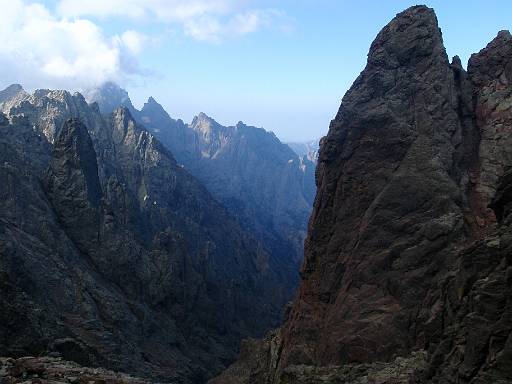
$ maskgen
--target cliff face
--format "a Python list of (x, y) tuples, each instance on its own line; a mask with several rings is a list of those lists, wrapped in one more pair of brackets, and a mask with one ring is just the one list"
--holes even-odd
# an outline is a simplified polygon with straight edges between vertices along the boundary
[(511, 97), (512, 39), (509, 32), (502, 32), (481, 52), (472, 56), (466, 74), (457, 57), (449, 64), (433, 9), (418, 5), (401, 13), (381, 31), (371, 46), (366, 67), (348, 91), (321, 147), (317, 171), (317, 193), (307, 238), (299, 292), (289, 316), (280, 330), (263, 341), (246, 344), (239, 361), (213, 383), (268, 382), (328, 382), (396, 382), (491, 383), (512, 381), (512, 261), (510, 257), (510, 157)]
[(150, 133), (136, 123), (127, 109), (119, 107), (108, 118), (101, 115), (97, 105), (88, 105), (82, 95), (59, 91), (40, 90), (31, 95), (21, 91), (1, 105), (7, 116), (0, 116), (0, 355), (16, 357), (51, 353), (87, 366), (101, 366), (165, 382), (201, 383), (235, 358), (241, 337), (262, 334), (279, 323), (283, 306), (290, 297), (294, 279), (293, 271), (264, 249), (195, 178), (177, 164), (170, 152)]

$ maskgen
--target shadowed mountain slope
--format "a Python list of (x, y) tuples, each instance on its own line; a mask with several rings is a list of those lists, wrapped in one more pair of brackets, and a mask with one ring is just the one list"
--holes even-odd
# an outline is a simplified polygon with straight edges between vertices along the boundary
[(119, 108), (107, 116), (101, 115), (97, 104), (89, 105), (80, 94), (72, 95), (65, 91), (38, 90), (31, 95), (21, 90), (3, 102), (0, 128), (0, 356), (18, 356), (57, 353), (66, 359), (88, 366), (101, 366), (164, 382), (202, 383), (235, 358), (241, 338), (258, 335), (279, 324), (284, 304), (289, 300), (294, 286), (295, 272), (290, 265), (268, 253), (256, 239), (241, 228), (239, 224), (199, 181), (178, 165), (171, 154), (155, 137), (136, 122), (126, 108)]
[(302, 260), (303, 252), (303, 243), (315, 193), (314, 174), (315, 164), (304, 156), (299, 156), (273, 134), (260, 128), (248, 126), (240, 122), (236, 126), (224, 127), (202, 112), (189, 125), (172, 118), (151, 96), (140, 111), (134, 110), (124, 90), (118, 87), (115, 93), (113, 84), (107, 84), (89, 93), (89, 100), (98, 102), (102, 112), (110, 111), (115, 105), (114, 100), (120, 105), (128, 105), (136, 120), (153, 133), (172, 153), (178, 162), (202, 182), (213, 195), (237, 218), (239, 222), (259, 239), (269, 252), (286, 262), (295, 264), (297, 270)]

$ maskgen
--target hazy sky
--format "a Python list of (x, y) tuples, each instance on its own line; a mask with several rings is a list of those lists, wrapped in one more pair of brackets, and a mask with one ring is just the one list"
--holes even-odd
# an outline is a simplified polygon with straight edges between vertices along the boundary
[[(173, 117), (189, 121), (202, 110), (223, 124), (232, 125), (239, 120), (274, 131), (281, 139), (295, 141), (317, 138), (325, 134), (343, 95), (364, 66), (369, 46), (380, 29), (400, 11), (417, 3), (403, 0), (384, 1), (302, 0), (97, 0), (0, 0), (0, 38), (2, 42), (0, 53), (0, 88), (17, 81), (27, 89), (48, 88), (82, 89), (112, 79), (128, 90), (135, 105), (139, 108), (149, 96), (155, 97)], [(464, 64), (472, 53), (481, 49), (502, 29), (512, 29), (512, 1), (444, 1), (425, 2), (436, 10), (449, 56), (459, 54)]]

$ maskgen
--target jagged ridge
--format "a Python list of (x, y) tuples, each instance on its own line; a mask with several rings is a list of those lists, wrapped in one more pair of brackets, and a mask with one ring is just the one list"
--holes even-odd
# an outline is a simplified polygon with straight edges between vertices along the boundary
[(170, 152), (150, 133), (133, 120), (128, 109), (120, 108), (107, 118), (79, 94), (72, 95), (65, 91), (39, 90), (30, 95), (22, 90), (1, 105), (10, 120), (1, 115), (0, 201), (0, 356), (18, 356), (54, 353), (87, 366), (102, 366), (164, 381), (200, 384), (234, 358), (241, 338), (263, 332), (279, 322), (282, 307), (291, 295), (293, 276), (278, 259), (267, 253), (253, 237), (241, 229), (237, 222), (195, 178), (177, 164)]
[(314, 178), (314, 163), (305, 157), (298, 156), (272, 133), (260, 128), (248, 126), (240, 122), (236, 126), (224, 127), (202, 112), (189, 124), (171, 118), (164, 108), (151, 97), (139, 112), (133, 107), (125, 90), (111, 84), (107, 84), (89, 94), (89, 101), (99, 101), (101, 111), (108, 111), (118, 104), (127, 106), (137, 121), (149, 129), (173, 154), (179, 163), (199, 179), (218, 200), (238, 219), (240, 223), (257, 237), (271, 254), (275, 255), (296, 270), (302, 261), (304, 240), (315, 191)]

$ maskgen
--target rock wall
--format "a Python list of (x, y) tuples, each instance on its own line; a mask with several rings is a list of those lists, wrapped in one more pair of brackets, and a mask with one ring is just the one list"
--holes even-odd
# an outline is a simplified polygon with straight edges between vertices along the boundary
[[(321, 147), (317, 171), (317, 194), (305, 246), (305, 257), (298, 296), (284, 324), (276, 335), (249, 348), (236, 363), (212, 383), (265, 383), (305, 382), (350, 383), (368, 382), (374, 369), (392, 370), (397, 358), (404, 358), (412, 364), (408, 377), (388, 377), (387, 382), (503, 383), (512, 381), (512, 291), (510, 247), (510, 150), (512, 38), (509, 32), (503, 31), (481, 52), (472, 56), (466, 73), (457, 57), (448, 62), (434, 10), (416, 5), (397, 15), (379, 34), (371, 46), (366, 67), (348, 91)], [(342, 367), (373, 367), (341, 375)], [(426, 352), (425, 365), (411, 357)], [(295, 372), (295, 380), (289, 381), (290, 372)]]

